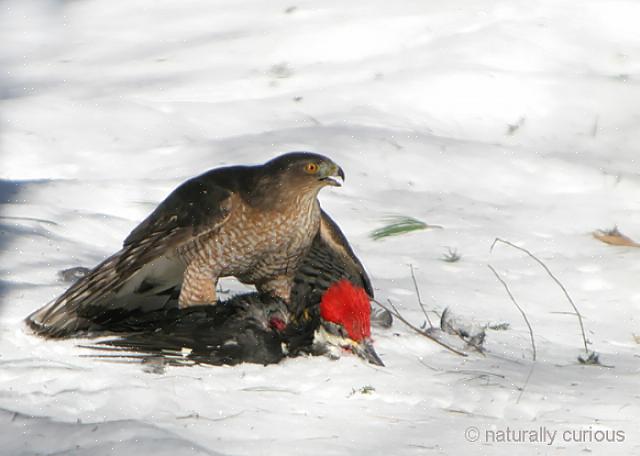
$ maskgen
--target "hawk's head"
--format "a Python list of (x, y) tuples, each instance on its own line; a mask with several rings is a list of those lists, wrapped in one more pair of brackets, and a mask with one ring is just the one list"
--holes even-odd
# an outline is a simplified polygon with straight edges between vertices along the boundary
[(341, 181), (344, 181), (345, 176), (341, 167), (328, 158), (319, 154), (304, 152), (293, 152), (282, 155), (271, 160), (263, 165), (264, 170), (282, 190), (291, 190), (296, 193), (317, 192), (321, 188), (325, 186), (341, 186)]

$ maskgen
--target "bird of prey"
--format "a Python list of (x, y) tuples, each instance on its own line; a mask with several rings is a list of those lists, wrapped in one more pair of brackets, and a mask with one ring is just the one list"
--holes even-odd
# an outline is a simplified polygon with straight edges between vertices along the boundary
[(320, 207), (317, 198), (318, 193), (324, 186), (340, 186), (340, 179), (344, 180), (344, 171), (327, 157), (313, 153), (298, 152), (282, 155), (260, 166), (236, 166), (214, 169), (187, 181), (174, 190), (125, 240), (122, 249), (97, 266), (54, 301), (27, 317), (27, 323), (41, 335), (64, 336), (87, 330), (95, 322), (86, 318), (87, 310), (97, 308), (105, 310), (132, 309), (158, 303), (158, 295), (168, 295), (179, 289), (178, 304), (180, 308), (216, 303), (216, 284), (219, 277), (234, 276), (242, 282), (255, 285), (259, 293), (271, 295), (289, 303), (296, 273), (301, 266), (316, 235), (322, 239), (324, 249), (334, 251), (362, 277), (363, 287), (373, 297), (372, 287), (364, 269), (336, 224)]

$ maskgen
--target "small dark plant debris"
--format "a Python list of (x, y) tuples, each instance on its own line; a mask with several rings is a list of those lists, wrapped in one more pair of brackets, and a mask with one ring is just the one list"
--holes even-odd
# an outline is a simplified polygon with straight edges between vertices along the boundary
[(441, 315), (440, 327), (443, 332), (457, 336), (473, 348), (480, 352), (484, 351), (483, 346), (486, 336), (485, 327), (480, 327), (453, 315), (449, 308), (445, 308)]
[(507, 133), (507, 135), (511, 136), (515, 134), (520, 128), (524, 126), (526, 118), (522, 117), (518, 120), (518, 122), (514, 124), (508, 124)]
[(351, 397), (357, 394), (371, 394), (375, 392), (375, 388), (370, 385), (366, 385), (362, 387), (357, 389), (353, 388), (348, 397)]
[(506, 322), (501, 322), (497, 323), (493, 323), (486, 325), (486, 329), (497, 331), (502, 331), (511, 329), (510, 328), (510, 324)]
[(294, 72), (287, 62), (283, 62), (278, 64), (273, 65), (269, 70), (269, 74), (273, 77), (279, 79), (285, 79), (293, 76)]
[(445, 262), (452, 263), (454, 263), (460, 261), (462, 257), (461, 254), (458, 253), (457, 249), (453, 248), (447, 247), (447, 251), (446, 253), (442, 255), (441, 260)]
[(376, 327), (388, 329), (393, 325), (393, 318), (392, 314), (388, 310), (380, 308), (373, 308), (371, 314), (370, 321), (371, 319), (371, 325)]
[(578, 360), (580, 364), (589, 365), (602, 365), (599, 359), (599, 354), (595, 352), (592, 351), (587, 353), (589, 354), (585, 357), (581, 356), (578, 356)]

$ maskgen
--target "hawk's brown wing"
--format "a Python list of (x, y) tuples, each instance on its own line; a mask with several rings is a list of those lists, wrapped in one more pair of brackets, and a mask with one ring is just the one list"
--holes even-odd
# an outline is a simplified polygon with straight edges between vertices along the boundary
[(81, 317), (81, 309), (90, 307), (109, 309), (135, 305), (134, 293), (140, 292), (152, 282), (156, 288), (173, 288), (181, 282), (183, 267), (172, 255), (175, 248), (201, 235), (217, 230), (224, 224), (232, 210), (233, 192), (218, 185), (204, 175), (190, 180), (181, 185), (173, 192), (127, 237), (121, 250), (101, 263), (85, 276), (79, 280), (57, 299), (27, 317), (27, 321), (37, 332), (54, 337), (65, 336), (89, 328), (92, 323)]
[(117, 269), (126, 268), (138, 268), (184, 243), (220, 228), (228, 218), (232, 209), (233, 193), (200, 176), (185, 182), (174, 191), (142, 222), (134, 229), (124, 241), (123, 250), (117, 265)]
[(370, 297), (374, 298), (374, 293), (372, 285), (368, 275), (362, 264), (353, 251), (346, 238), (338, 226), (324, 210), (322, 210), (320, 228), (319, 233), (322, 240), (326, 246), (338, 254), (343, 260), (346, 265), (350, 266), (354, 273), (358, 274), (362, 281), (365, 290)]

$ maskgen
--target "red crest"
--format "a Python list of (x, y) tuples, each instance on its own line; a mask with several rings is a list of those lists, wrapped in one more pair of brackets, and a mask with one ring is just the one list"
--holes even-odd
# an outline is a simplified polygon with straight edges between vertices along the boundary
[(369, 297), (363, 288), (357, 287), (347, 280), (343, 279), (329, 288), (323, 296), (320, 305), (320, 315), (324, 320), (343, 326), (349, 337), (355, 341), (360, 341), (370, 336), (370, 313), (371, 311)]

